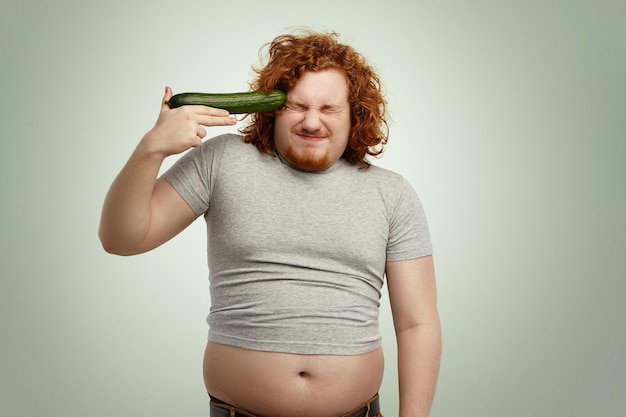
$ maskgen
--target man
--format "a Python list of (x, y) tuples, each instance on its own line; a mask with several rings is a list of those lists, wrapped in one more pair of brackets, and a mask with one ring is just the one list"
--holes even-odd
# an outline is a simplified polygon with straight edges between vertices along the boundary
[[(336, 34), (309, 33), (278, 36), (269, 46), (269, 58), (252, 87), (256, 90), (282, 89), (287, 95), (286, 105), (278, 111), (251, 114), (251, 122), (240, 130), (242, 135), (229, 134), (203, 141), (207, 126), (227, 126), (237, 123), (226, 111), (202, 106), (184, 106), (171, 110), (166, 103), (173, 93), (168, 86), (156, 125), (144, 136), (111, 187), (104, 204), (99, 236), (107, 252), (124, 255), (146, 252), (169, 240), (202, 215), (207, 223), (211, 302), (208, 339), (204, 360), (204, 379), (211, 401), (211, 416), (244, 415), (275, 417), (375, 416), (380, 415), (378, 394), (383, 374), (383, 357), (377, 312), (384, 278), (386, 274), (397, 342), (401, 416), (428, 416), (434, 395), (440, 360), (440, 327), (436, 303), (434, 270), (427, 224), (418, 197), (407, 181), (399, 175), (370, 164), (365, 157), (380, 154), (387, 140), (386, 109), (378, 77), (356, 50), (338, 42)], [(161, 177), (156, 178), (166, 156), (188, 151)]]

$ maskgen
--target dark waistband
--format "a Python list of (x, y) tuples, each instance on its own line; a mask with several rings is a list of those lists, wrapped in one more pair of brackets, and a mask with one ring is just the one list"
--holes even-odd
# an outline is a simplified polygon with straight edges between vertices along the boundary
[[(210, 395), (211, 402), (210, 400), (211, 412), (210, 417), (258, 417), (247, 411), (240, 409), (229, 404)], [(342, 417), (375, 417), (380, 411), (379, 395), (377, 393), (376, 395), (363, 404), (344, 414)]]

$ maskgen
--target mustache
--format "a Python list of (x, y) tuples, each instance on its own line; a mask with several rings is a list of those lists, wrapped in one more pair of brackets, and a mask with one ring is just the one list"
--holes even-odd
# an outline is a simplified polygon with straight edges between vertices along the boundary
[(297, 135), (308, 136), (329, 137), (331, 133), (321, 130), (310, 130), (299, 128), (295, 129), (294, 128), (291, 132)]

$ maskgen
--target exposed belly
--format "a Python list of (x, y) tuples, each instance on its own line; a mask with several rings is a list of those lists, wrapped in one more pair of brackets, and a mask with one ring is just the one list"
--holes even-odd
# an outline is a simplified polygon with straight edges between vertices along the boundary
[(209, 342), (205, 351), (204, 364), (204, 378), (207, 391), (212, 395), (235, 406), (262, 417), (327, 417), (340, 416), (369, 399), (378, 392), (382, 382), (384, 362), (382, 349), (360, 355), (350, 356), (316, 355), (299, 355), (248, 350)]

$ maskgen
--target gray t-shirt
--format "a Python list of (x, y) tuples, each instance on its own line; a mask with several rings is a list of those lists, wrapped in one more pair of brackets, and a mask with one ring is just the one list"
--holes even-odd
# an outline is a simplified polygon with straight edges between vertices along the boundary
[(204, 215), (207, 226), (211, 305), (208, 320), (210, 341), (256, 350), (305, 354), (353, 355), (368, 352), (380, 346), (381, 338), (378, 326), (379, 307), (386, 261), (405, 260), (430, 255), (432, 250), (427, 223), (418, 196), (408, 182), (400, 175), (375, 166), (364, 170), (341, 159), (326, 171), (315, 173), (299, 171), (280, 157), (261, 154), (254, 146), (244, 143), (239, 135), (227, 134), (208, 140), (183, 156), (163, 175), (198, 215)]

